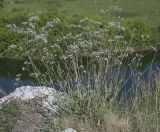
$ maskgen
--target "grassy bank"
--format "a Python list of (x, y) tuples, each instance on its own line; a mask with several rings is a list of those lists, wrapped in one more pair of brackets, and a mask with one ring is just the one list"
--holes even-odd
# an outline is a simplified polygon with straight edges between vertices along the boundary
[[(140, 49), (146, 49), (151, 47), (156, 48), (159, 46), (159, 34), (158, 30), (153, 29), (142, 20), (124, 21), (120, 18), (113, 15), (113, 13), (118, 9), (110, 9), (110, 13), (108, 15), (109, 20), (103, 19), (103, 15), (96, 18), (81, 16), (75, 16), (67, 18), (62, 15), (50, 13), (42, 14), (38, 16), (29, 17), (20, 16), (16, 18), (3, 18), (2, 23), (1, 40), (0, 55), (3, 56), (19, 58), (28, 57), (28, 53), (36, 58), (40, 55), (38, 53), (46, 55), (46, 51), (49, 58), (50, 58), (56, 54), (60, 56), (64, 55), (67, 48), (68, 48), (72, 45), (77, 45), (82, 51), (84, 47), (82, 45), (91, 46), (92, 50), (96, 52), (101, 50), (102, 51), (108, 50), (111, 47), (118, 50), (126, 50), (127, 48)], [(41, 52), (38, 51), (41, 50)]]
[(137, 1), (121, 0), (117, 0), (113, 1), (109, 0), (100, 0), (102, 1), (94, 0), (96, 1), (88, 0), (60, 0), (62, 1), (56, 0), (48, 0), (44, 1), (40, 0), (31, 0), (27, 1), (21, 0), (12, 0), (14, 1), (9, 0), (4, 2), (4, 9), (2, 9), (2, 11), (11, 13), (14, 12), (27, 11), (31, 12), (44, 11), (52, 11), (55, 9), (59, 11), (62, 11), (65, 15), (69, 16), (74, 15), (79, 15), (83, 14), (88, 15), (93, 15), (91, 16), (97, 15), (97, 14), (101, 9), (105, 9), (110, 7), (113, 6), (117, 6), (125, 10), (120, 14), (119, 15), (126, 18), (133, 19), (138, 18), (142, 18), (146, 21), (147, 21), (151, 22), (149, 23), (155, 25), (159, 24), (160, 20), (159, 18), (160, 14), (159, 7), (160, 2), (156, 0), (141, 0)]
[[(24, 45), (23, 35), (11, 30), (5, 26), (11, 24), (15, 24), (21, 28), (32, 28), (28, 25), (22, 25), (23, 22), (27, 22), (29, 17), (34, 16), (39, 16), (40, 20), (36, 26), (36, 30), (37, 34), (42, 27), (45, 26), (46, 22), (51, 20), (55, 18), (60, 18), (61, 23), (56, 26), (58, 31), (54, 32), (52, 31), (49, 36), (47, 36), (48, 41), (46, 46), (49, 50), (51, 44), (56, 43), (56, 39), (60, 39), (70, 33), (76, 35), (86, 33), (86, 30), (79, 28), (72, 29), (75, 27), (69, 28), (67, 26), (74, 25), (79, 25), (81, 20), (88, 18), (93, 22), (94, 21), (102, 24), (99, 25), (92, 25), (89, 30), (92, 31), (97, 31), (102, 29), (106, 29), (107, 23), (114, 22), (120, 22), (122, 27), (126, 30), (125, 33), (116, 33), (120, 36), (123, 36), (127, 44), (120, 45), (119, 47), (126, 49), (128, 45), (131, 47), (139, 49), (139, 48), (143, 49), (151, 46), (153, 47), (159, 45), (159, 34), (160, 36), (159, 27), (159, 18), (160, 13), (159, 8), (159, 1), (154, 0), (154, 1), (147, 0), (147, 2), (142, 0), (141, 1), (131, 2), (127, 0), (117, 0), (113, 2), (109, 0), (95, 1), (89, 1), (91, 0), (83, 1), (74, 1), (76, 0), (69, 1), (65, 0), (59, 1), (55, 0), (51, 1), (32, 0), (28, 1), (18, 0), (12, 1), (8, 0), (3, 2), (3, 5), (0, 10), (1, 19), (0, 20), (0, 29), (1, 27), (0, 36), (0, 56), (4, 56), (9, 57), (13, 56), (16, 57), (22, 57), (17, 52), (9, 49), (12, 44), (17, 46)], [(103, 46), (104, 50), (108, 48), (108, 44), (107, 41), (104, 47)], [(112, 29), (111, 33), (113, 36), (114, 29)], [(34, 46), (30, 48), (35, 48)], [(61, 48), (65, 48), (64, 46)]]

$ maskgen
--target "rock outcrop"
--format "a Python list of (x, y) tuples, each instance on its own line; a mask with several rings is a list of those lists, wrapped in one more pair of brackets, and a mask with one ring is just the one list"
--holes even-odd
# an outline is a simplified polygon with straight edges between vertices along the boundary
[(63, 98), (62, 93), (59, 92), (52, 88), (43, 86), (36, 87), (30, 86), (21, 86), (23, 87), (16, 88), (16, 90), (8, 95), (1, 98), (0, 100), (0, 104), (7, 103), (12, 102), (10, 101), (16, 100), (24, 102), (35, 102), (39, 105), (46, 110), (50, 110), (54, 112), (58, 111), (57, 110), (57, 106), (53, 104), (55, 104), (58, 101)]

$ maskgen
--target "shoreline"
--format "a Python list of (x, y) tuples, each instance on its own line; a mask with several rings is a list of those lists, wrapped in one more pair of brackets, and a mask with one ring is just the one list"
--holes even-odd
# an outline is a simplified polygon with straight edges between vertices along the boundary
[[(128, 49), (121, 49), (119, 50), (118, 48), (117, 53), (130, 53), (128, 54), (138, 53), (153, 52), (157, 53), (160, 52), (160, 45), (156, 46), (158, 47), (151, 47), (151, 46), (147, 48), (143, 49), (134, 48)], [(17, 57), (5, 56), (1, 56), (0, 54), (0, 60), (4, 59), (15, 60), (22, 60), (20, 61), (24, 60), (28, 60), (30, 58), (26, 57)], [(96, 51), (89, 55), (85, 54), (82, 56), (85, 57), (85, 56), (88, 57), (86, 56), (90, 57), (94, 56), (96, 53), (100, 53), (105, 54), (103, 53), (108, 53), (110, 50), (107, 49), (102, 51), (96, 52)], [(40, 60), (40, 58), (36, 57), (34, 58), (33, 59), (33, 60), (38, 61)], [(50, 59), (55, 59), (53, 58), (47, 58)]]

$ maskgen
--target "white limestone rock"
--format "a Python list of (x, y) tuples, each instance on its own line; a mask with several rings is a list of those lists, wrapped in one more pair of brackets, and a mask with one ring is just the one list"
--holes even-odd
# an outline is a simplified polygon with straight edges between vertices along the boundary
[(58, 106), (54, 105), (52, 105), (58, 101), (58, 100), (63, 98), (62, 93), (59, 92), (52, 88), (43, 86), (36, 87), (30, 86), (21, 86), (23, 87), (16, 88), (16, 90), (8, 95), (3, 97), (3, 98), (0, 99), (0, 104), (2, 104), (6, 102), (7, 103), (11, 102), (13, 100), (25, 101), (29, 101), (35, 99), (33, 100), (38, 100), (41, 104), (43, 108), (53, 111), (55, 111), (56, 113), (57, 107)]

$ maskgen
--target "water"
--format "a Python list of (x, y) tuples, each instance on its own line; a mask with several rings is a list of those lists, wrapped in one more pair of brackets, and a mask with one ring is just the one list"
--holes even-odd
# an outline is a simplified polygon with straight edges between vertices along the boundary
[[(24, 60), (15, 59), (7, 58), (0, 58), (0, 88), (6, 92), (8, 93), (14, 91), (14, 89), (21, 86), (25, 86), (29, 85), (34, 86), (38, 84), (30, 78), (28, 73), (23, 71), (22, 68), (23, 66), (24, 68)], [(16, 80), (16, 75), (19, 74), (20, 74), (23, 73), (21, 78), (23, 78), (20, 81)]]
[[(34, 86), (38, 86), (39, 84), (34, 81), (34, 80), (30, 78), (29, 73), (23, 71), (22, 68), (23, 66), (24, 68), (24, 62), (25, 60), (14, 59), (6, 58), (0, 58), (0, 88), (8, 93), (14, 91), (14, 89), (21, 86), (25, 86), (29, 85)], [(133, 80), (132, 74), (135, 75), (139, 72), (141, 72), (142, 73), (141, 78), (142, 80), (147, 81), (148, 81), (149, 78), (154, 78), (155, 76), (159, 78), (160, 80), (160, 52), (159, 50), (156, 54), (154, 51), (148, 51), (143, 53), (144, 56), (141, 62), (142, 62), (142, 66), (138, 71), (132, 67), (128, 68), (126, 65), (125, 68), (120, 69), (122, 72), (124, 80), (127, 80), (126, 84), (123, 87), (123, 89), (127, 89), (129, 86), (130, 88), (133, 83), (134, 78)], [(108, 73), (104, 73), (105, 78), (102, 78), (106, 80), (112, 75), (111, 74), (117, 73), (119, 69), (115, 69), (117, 68), (113, 69)], [(16, 80), (16, 75), (23, 73), (21, 77), (21, 80), (19, 81)], [(133, 55), (132, 57), (134, 57)], [(131, 59), (130, 57), (129, 59)]]

